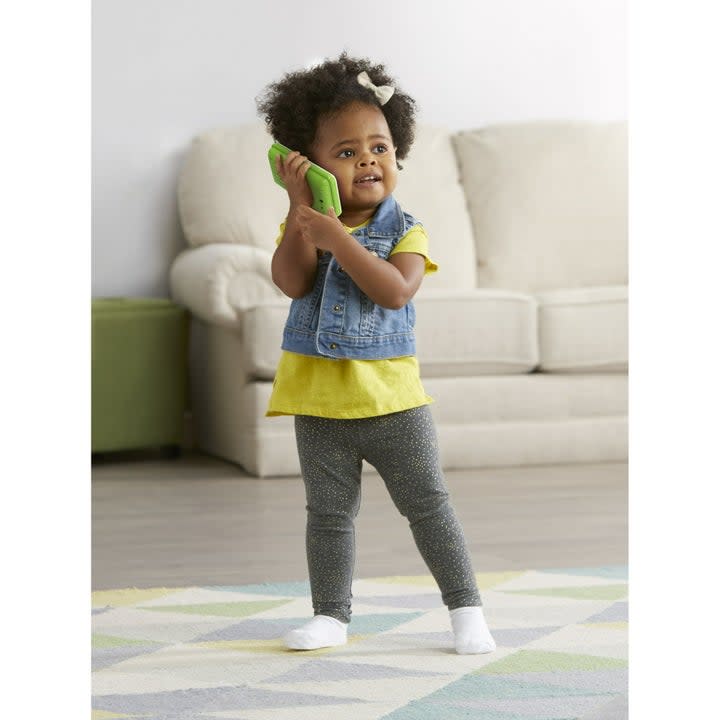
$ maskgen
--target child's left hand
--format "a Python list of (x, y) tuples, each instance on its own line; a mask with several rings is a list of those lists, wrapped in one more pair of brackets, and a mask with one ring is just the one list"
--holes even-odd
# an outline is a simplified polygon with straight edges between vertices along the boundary
[(303, 239), (320, 249), (332, 252), (338, 242), (344, 240), (349, 236), (331, 206), (325, 215), (309, 207), (303, 206), (297, 208), (296, 213), (297, 222)]

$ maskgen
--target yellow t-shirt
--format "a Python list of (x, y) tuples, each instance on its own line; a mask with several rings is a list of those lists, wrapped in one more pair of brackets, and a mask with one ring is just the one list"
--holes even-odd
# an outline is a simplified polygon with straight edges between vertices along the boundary
[[(422, 406), (433, 402), (423, 389), (416, 357), (408, 356), (379, 360), (359, 360), (337, 359), (303, 355), (283, 350), (278, 366), (266, 416), (291, 415), (307, 415), (330, 418), (353, 419), (378, 416)], [(436, 272), (438, 268), (429, 257), (428, 238), (422, 226), (416, 225), (401, 239), (391, 253), (410, 252), (425, 256), (425, 274)], [(284, 230), (283, 223), (277, 243), (281, 240)], [(358, 228), (346, 228), (350, 233)]]

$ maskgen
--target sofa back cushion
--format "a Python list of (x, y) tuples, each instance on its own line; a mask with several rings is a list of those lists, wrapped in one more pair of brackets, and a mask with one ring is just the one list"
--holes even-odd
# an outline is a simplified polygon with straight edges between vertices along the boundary
[[(288, 207), (287, 194), (272, 181), (266, 153), (272, 141), (261, 122), (252, 125), (212, 130), (197, 136), (193, 141), (182, 166), (178, 184), (178, 201), (181, 223), (188, 245), (196, 246), (212, 243), (239, 243), (273, 251), (280, 223), (284, 220)], [(419, 126), (410, 155), (402, 164), (395, 196), (403, 207), (422, 222), (429, 235), (431, 257), (440, 265), (440, 272), (428, 277), (424, 284), (431, 289), (449, 288), (468, 289), (475, 286), (475, 245), (464, 193), (458, 178), (458, 171), (449, 131)]]
[(477, 283), (479, 287), (503, 288), (530, 293), (549, 289), (627, 284), (627, 162), (626, 125), (622, 123), (599, 124), (576, 122), (536, 122), (521, 124), (492, 126), (456, 134), (454, 142), (475, 236), (477, 253)]
[(280, 224), (286, 216), (288, 206), (287, 193), (272, 180), (267, 155), (272, 140), (261, 122), (251, 125), (210, 130), (194, 138), (182, 166), (178, 182), (178, 204), (181, 223), (188, 244), (194, 247), (212, 243), (235, 243), (254, 246), (273, 252)]
[(457, 163), (452, 143), (451, 133), (444, 129), (421, 125), (416, 128), (415, 141), (407, 158), (401, 161), (403, 168), (399, 173), (397, 189), (394, 194), (403, 209), (417, 218), (426, 229), (429, 239), (430, 255), (439, 266), (439, 272), (424, 279), (419, 294), (436, 289), (470, 289), (476, 286), (475, 270), (476, 262), (475, 243), (465, 193), (460, 183)]

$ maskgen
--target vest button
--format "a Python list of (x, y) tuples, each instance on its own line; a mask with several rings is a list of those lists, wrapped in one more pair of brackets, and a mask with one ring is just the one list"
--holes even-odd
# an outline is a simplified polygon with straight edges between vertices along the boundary
[(331, 343), (329, 346), (331, 350), (332, 349), (333, 350), (337, 348), (337, 345), (335, 343)]
[(339, 312), (341, 310), (341, 306), (337, 305), (336, 304), (333, 308), (333, 309), (335, 312)]

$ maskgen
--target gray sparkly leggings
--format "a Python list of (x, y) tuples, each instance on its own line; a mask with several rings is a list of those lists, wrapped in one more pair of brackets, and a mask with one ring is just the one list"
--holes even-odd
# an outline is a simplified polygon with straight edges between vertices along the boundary
[(418, 549), (441, 590), (443, 601), (451, 610), (460, 607), (482, 605), (461, 526), (451, 505), (439, 461), (435, 427), (429, 407), (422, 407), (378, 417), (348, 420), (303, 416), (295, 416), (296, 437), (307, 502), (306, 549), (314, 612), (349, 622), (351, 613), (351, 588), (355, 557), (354, 521), (360, 507), (362, 459), (374, 466), (383, 479), (393, 501), (401, 514), (407, 518)]

